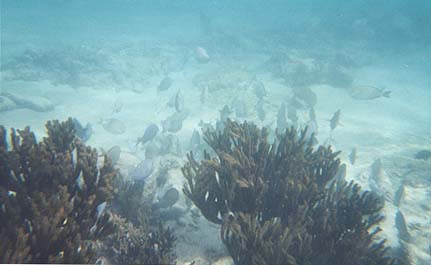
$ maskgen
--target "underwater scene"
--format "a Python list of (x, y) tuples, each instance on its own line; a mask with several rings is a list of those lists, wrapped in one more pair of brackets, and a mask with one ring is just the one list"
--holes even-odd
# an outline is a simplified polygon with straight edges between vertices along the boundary
[(150, 264), (205, 265), (431, 265), (431, 1), (314, 0), (1, 0), (0, 165), (0, 263)]

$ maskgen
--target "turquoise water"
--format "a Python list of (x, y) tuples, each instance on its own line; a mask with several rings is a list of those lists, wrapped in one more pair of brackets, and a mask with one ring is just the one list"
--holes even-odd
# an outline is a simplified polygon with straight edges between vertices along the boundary
[[(278, 122), (281, 105), (285, 108), (285, 124), (304, 127), (312, 121), (317, 131), (318, 144), (331, 145), (342, 152), (340, 157), (347, 166), (347, 179), (356, 181), (364, 188), (385, 194), (383, 234), (390, 246), (397, 247), (399, 242), (395, 221), (397, 211), (403, 211), (411, 237), (408, 243), (413, 264), (430, 264), (431, 210), (431, 159), (417, 157), (418, 152), (431, 150), (431, 1), (425, 1), (213, 1), (131, 1), (1, 0), (1, 45), (0, 124), (8, 128), (22, 128), (29, 125), (42, 139), (45, 121), (73, 117), (93, 128), (86, 143), (102, 151), (118, 145), (122, 150), (118, 169), (127, 177), (131, 168), (148, 156), (149, 150), (159, 148), (156, 158), (158, 163), (173, 159), (183, 164), (187, 153), (193, 146), (190, 142), (194, 131), (201, 131), (204, 123), (215, 125), (225, 104), (231, 109), (230, 118), (239, 121), (247, 120), (273, 130), (284, 121)], [(204, 265), (209, 259), (206, 250), (212, 249), (221, 256), (225, 253), (221, 244), (199, 244), (199, 233), (219, 233), (202, 220), (203, 226), (195, 233), (186, 233), (178, 223), (166, 223), (187, 239), (176, 243), (179, 263), (201, 258)], [(150, 124), (156, 124), (160, 130), (155, 138), (141, 146), (135, 143)], [(183, 179), (179, 168), (172, 170), (167, 187), (182, 187)], [(377, 181), (369, 177), (372, 163), (381, 160), (383, 172)], [(406, 194), (398, 205), (394, 205), (394, 196), (402, 184)], [(341, 114), (335, 128), (331, 128), (330, 121), (338, 109)], [(181, 113), (180, 124), (170, 124), (170, 119), (176, 113)], [(353, 148), (357, 150), (356, 162), (352, 164), (348, 157)], [(168, 147), (159, 144), (167, 139), (173, 143)], [(314, 111), (316, 118), (310, 117), (310, 111)]]

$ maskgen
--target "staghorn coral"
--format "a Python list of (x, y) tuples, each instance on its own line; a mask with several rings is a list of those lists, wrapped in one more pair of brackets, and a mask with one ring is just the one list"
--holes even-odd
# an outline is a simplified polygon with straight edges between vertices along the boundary
[(310, 140), (306, 140), (306, 129), (298, 133), (293, 127), (278, 135), (273, 144), (268, 143), (268, 131), (246, 122), (241, 124), (227, 120), (223, 131), (205, 131), (205, 139), (217, 157), (213, 157), (206, 151), (203, 161), (197, 162), (191, 152), (188, 156), (188, 162), (182, 169), (187, 182), (183, 190), (208, 220), (221, 225), (221, 237), (236, 264), (394, 264), (394, 260), (386, 255), (385, 241), (376, 242), (375, 237), (380, 230), (377, 225), (383, 219), (379, 213), (384, 204), (374, 193), (362, 192), (357, 184), (349, 183), (342, 179), (334, 179), (341, 161), (337, 158), (338, 152), (333, 152), (330, 147), (319, 147), (315, 151)]
[(95, 251), (92, 242), (112, 233), (114, 228), (110, 220), (110, 214), (97, 208), (101, 203), (110, 201), (113, 196), (112, 180), (117, 174), (110, 162), (105, 156), (103, 166), (97, 167), (97, 151), (87, 147), (74, 137), (72, 118), (65, 122), (52, 121), (47, 123), (48, 137), (38, 143), (35, 136), (27, 126), (24, 130), (11, 130), (9, 146), (4, 126), (0, 126), (0, 257), (1, 263), (87, 263), (95, 261)]

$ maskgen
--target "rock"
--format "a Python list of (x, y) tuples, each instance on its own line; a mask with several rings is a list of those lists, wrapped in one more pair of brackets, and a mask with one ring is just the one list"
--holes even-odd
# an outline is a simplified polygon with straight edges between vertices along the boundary
[(211, 264), (213, 265), (234, 265), (234, 263), (231, 257), (227, 256), (223, 257), (222, 257), (217, 260), (216, 261)]

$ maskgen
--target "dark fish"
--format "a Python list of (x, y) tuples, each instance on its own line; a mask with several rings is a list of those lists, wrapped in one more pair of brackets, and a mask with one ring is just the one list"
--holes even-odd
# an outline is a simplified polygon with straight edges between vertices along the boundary
[(257, 115), (259, 119), (259, 120), (264, 121), (265, 119), (266, 114), (263, 107), (263, 100), (259, 100), (255, 106), (255, 108)]
[(140, 143), (143, 145), (148, 142), (154, 139), (159, 131), (159, 129), (157, 125), (153, 123), (146, 128), (146, 129), (143, 136), (138, 138), (137, 141), (136, 145), (138, 145)]
[(176, 188), (172, 188), (168, 190), (155, 206), (159, 208), (167, 208), (173, 206), (179, 199), (179, 193), (177, 189)]
[(159, 84), (157, 88), (157, 89), (159, 92), (167, 90), (170, 88), (173, 82), (173, 81), (170, 77), (166, 76), (168, 77), (163, 78)]
[(417, 152), (414, 157), (416, 159), (429, 160), (427, 159), (431, 158), (431, 151), (429, 150), (422, 150), (418, 152)]
[(356, 160), (357, 154), (357, 150), (356, 148), (352, 148), (351, 153), (349, 155), (349, 160), (352, 165), (354, 165)]
[(181, 93), (180, 90), (176, 93), (174, 107), (175, 105), (175, 110), (178, 112), (182, 111), (184, 107), (184, 98), (183, 98)]
[(340, 109), (335, 112), (330, 120), (330, 126), (331, 130), (334, 130), (339, 124), (341, 111)]
[(406, 242), (409, 242), (411, 237), (408, 231), (407, 224), (404, 216), (400, 210), (398, 210), (396, 214), (395, 221), (396, 227), (398, 231), (398, 238)]
[(263, 82), (259, 81), (254, 81), (252, 85), (254, 93), (255, 93), (256, 97), (260, 100), (262, 100), (266, 95), (267, 97), (267, 93), (264, 85)]
[(81, 123), (75, 118), (73, 120), (73, 123), (75, 131), (76, 136), (80, 138), (83, 142), (85, 142), (89, 140), (92, 134), (92, 128), (90, 124), (88, 122), (84, 128)]
[(277, 115), (277, 128), (280, 132), (284, 131), (287, 127), (286, 112), (286, 107), (285, 103), (282, 103), (279, 108)]
[(120, 157), (121, 153), (121, 149), (120, 146), (113, 146), (113, 147), (109, 149), (106, 153), (106, 154), (111, 160), (113, 165), (115, 165), (118, 161)]
[(145, 181), (152, 173), (154, 169), (154, 163), (152, 159), (146, 159), (142, 161), (132, 170), (132, 171), (130, 175), (133, 180), (138, 181)]

